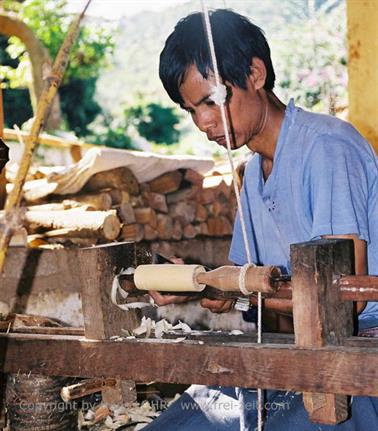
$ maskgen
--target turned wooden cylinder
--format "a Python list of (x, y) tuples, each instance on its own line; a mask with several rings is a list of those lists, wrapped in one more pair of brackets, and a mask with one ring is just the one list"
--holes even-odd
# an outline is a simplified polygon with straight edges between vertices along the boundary
[[(244, 278), (245, 289), (249, 292), (275, 293), (276, 288), (274, 278), (281, 275), (280, 271), (277, 267), (271, 266), (267, 266), (257, 267), (251, 266), (247, 268), (234, 266), (223, 266), (214, 270), (206, 272), (203, 266), (197, 265), (160, 265), (142, 265), (137, 267), (134, 276), (134, 281), (137, 288), (143, 290), (172, 291), (178, 292), (183, 291), (202, 291), (206, 285), (216, 288), (222, 291), (240, 292), (240, 283)], [(244, 270), (244, 277), (241, 276)]]

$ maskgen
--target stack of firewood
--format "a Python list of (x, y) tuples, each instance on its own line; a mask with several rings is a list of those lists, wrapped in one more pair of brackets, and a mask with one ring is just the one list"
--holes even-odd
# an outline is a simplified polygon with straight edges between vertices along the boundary
[(173, 240), (190, 239), (199, 236), (221, 237), (231, 235), (236, 209), (236, 202), (233, 190), (231, 174), (214, 171), (207, 176), (203, 176), (192, 169), (182, 169), (168, 172), (148, 182), (139, 184), (131, 171), (126, 166), (94, 174), (77, 195), (50, 195), (36, 203), (26, 202), (25, 224), (28, 232), (28, 244), (35, 247), (51, 244), (77, 245), (84, 246), (112, 241), (132, 240), (137, 241)]

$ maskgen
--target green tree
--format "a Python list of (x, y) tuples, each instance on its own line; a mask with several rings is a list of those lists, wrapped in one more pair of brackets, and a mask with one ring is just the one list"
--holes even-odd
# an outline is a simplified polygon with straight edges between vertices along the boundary
[[(87, 126), (101, 110), (94, 98), (95, 84), (102, 68), (106, 66), (114, 47), (111, 27), (107, 23), (99, 25), (97, 21), (91, 21), (87, 19), (85, 24), (81, 27), (79, 37), (73, 48), (69, 63), (62, 86), (59, 91), (63, 113), (69, 129), (74, 129), (78, 135), (85, 135), (87, 131)], [(7, 0), (4, 3), (5, 10), (15, 12), (20, 19), (31, 28), (48, 50), (52, 58), (55, 57), (64, 39), (72, 19), (70, 15), (65, 12), (66, 0), (27, 0), (21, 3)], [(0, 73), (10, 88), (27, 87), (26, 76), (15, 71), (20, 70), (27, 70), (28, 58), (23, 44), (15, 36), (8, 39), (7, 53), (13, 61), (13, 65), (8, 64), (0, 69)], [(14, 62), (18, 62), (16, 68)]]
[(157, 103), (152, 102), (147, 104), (141, 102), (135, 106), (127, 107), (124, 112), (126, 121), (126, 127), (131, 125), (135, 126), (141, 136), (150, 141), (160, 144), (171, 145), (178, 142), (180, 133), (176, 128), (180, 121), (180, 118), (176, 112), (175, 108), (165, 107)]

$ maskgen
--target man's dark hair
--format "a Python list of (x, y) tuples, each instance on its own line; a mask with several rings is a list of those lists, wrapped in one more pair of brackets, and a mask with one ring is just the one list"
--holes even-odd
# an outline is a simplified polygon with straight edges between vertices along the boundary
[[(251, 63), (253, 57), (259, 57), (264, 63), (267, 71), (267, 75), (264, 89), (270, 91), (274, 88), (275, 75), (270, 55), (270, 49), (262, 30), (257, 26), (251, 23), (248, 18), (226, 9), (219, 9), (210, 12), (210, 19), (219, 71), (221, 78), (240, 88), (246, 89), (246, 79), (251, 73)], [(204, 78), (208, 77), (209, 72), (213, 72), (207, 37), (202, 13), (197, 12), (189, 15), (178, 22), (174, 30), (167, 40), (160, 57), (159, 75), (164, 87), (172, 100), (177, 103), (183, 104), (179, 89), (185, 78), (185, 74), (191, 65), (195, 65)]]

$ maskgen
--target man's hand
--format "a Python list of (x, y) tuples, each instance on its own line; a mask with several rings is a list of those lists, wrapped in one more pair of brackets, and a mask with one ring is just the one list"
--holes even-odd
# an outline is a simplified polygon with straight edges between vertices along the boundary
[(157, 291), (149, 291), (149, 294), (153, 299), (156, 305), (161, 306), (172, 304), (176, 304), (190, 302), (188, 301), (196, 299), (195, 297), (176, 295), (164, 295)]
[(222, 313), (227, 313), (233, 308), (235, 300), (214, 300), (206, 298), (203, 298), (200, 303), (203, 308), (208, 308), (211, 312), (219, 314)]
[[(149, 294), (153, 299), (156, 305), (161, 306), (172, 304), (176, 304), (188, 302), (197, 298), (194, 298), (189, 296), (175, 295), (164, 295), (157, 291), (149, 291)], [(184, 263), (183, 259), (175, 257), (176, 256), (172, 256), (168, 259), (172, 262), (170, 263), (179, 264), (184, 264)]]

